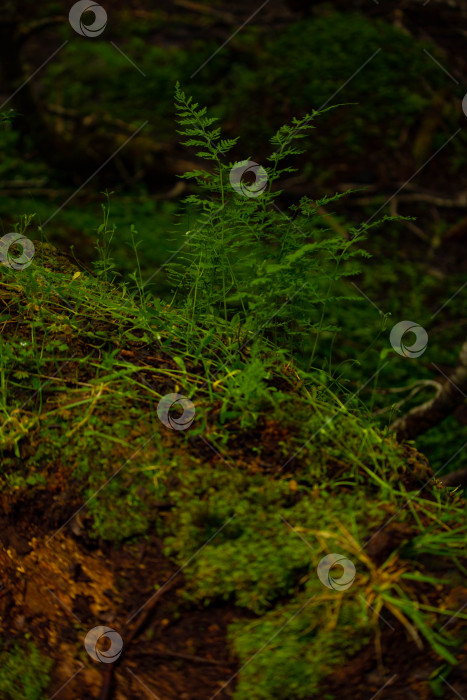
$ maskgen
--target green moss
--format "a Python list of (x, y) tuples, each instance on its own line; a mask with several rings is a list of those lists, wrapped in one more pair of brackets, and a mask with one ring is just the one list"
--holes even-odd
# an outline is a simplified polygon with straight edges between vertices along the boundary
[(46, 700), (48, 694), (44, 692), (50, 681), (49, 672), (53, 663), (48, 657), (42, 654), (32, 642), (28, 642), (24, 647), (16, 643), (11, 649), (0, 651), (0, 696), (6, 700)]
[(240, 679), (234, 696), (236, 700), (284, 700), (314, 697), (322, 697), (320, 682), (360, 649), (367, 644), (371, 636), (371, 628), (366, 611), (359, 601), (345, 599), (338, 614), (332, 609), (333, 605), (316, 605), (313, 600), (314, 593), (309, 588), (290, 604), (279, 606), (256, 621), (244, 621), (231, 626), (231, 637), (234, 648), (240, 659), (241, 665)]

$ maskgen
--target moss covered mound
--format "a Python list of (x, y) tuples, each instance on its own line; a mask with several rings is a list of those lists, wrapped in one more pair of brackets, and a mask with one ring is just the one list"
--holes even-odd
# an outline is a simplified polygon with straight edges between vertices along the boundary
[[(76, 673), (60, 697), (97, 697), (108, 680), (108, 665), (92, 662), (82, 643), (89, 629), (102, 624), (117, 629), (126, 643), (121, 663), (112, 667), (118, 697), (141, 697), (140, 681), (162, 698), (232, 697), (241, 700), (341, 697), (366, 698), (385, 684), (384, 663), (391, 680), (391, 697), (406, 697), (407, 686), (429, 698), (449, 678), (452, 683), (462, 651), (462, 612), (455, 617), (465, 576), (464, 502), (435, 479), (425, 457), (378, 431), (360, 412), (356, 398), (343, 400), (321, 385), (307, 383), (290, 362), (249, 337), (221, 339), (207, 328), (197, 328), (198, 342), (186, 347), (183, 317), (156, 301), (141, 308), (125, 287), (115, 287), (81, 270), (48, 245), (37, 243), (34, 262), (21, 272), (1, 267), (0, 298), (2, 304), (1, 391), (2, 413), (0, 487), (3, 588), (0, 592), (1, 653), (29, 654), (41, 673), (40, 654), (54, 661), (43, 665), (43, 684), (19, 672), (16, 664), (5, 664), (0, 671), (3, 698), (47, 698)], [(161, 399), (171, 393), (186, 397), (172, 412)], [(405, 662), (411, 656), (424, 678)], [(403, 661), (394, 650), (395, 638)]]

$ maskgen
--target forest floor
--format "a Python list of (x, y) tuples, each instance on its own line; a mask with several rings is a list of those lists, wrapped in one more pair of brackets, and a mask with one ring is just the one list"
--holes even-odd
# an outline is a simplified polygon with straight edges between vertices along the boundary
[[(20, 284), (14, 275), (4, 275), (1, 298), (8, 312), (3, 334), (12, 347), (4, 361), (4, 381), (20, 402), (3, 425), (3, 472), (1, 478), (1, 636), (8, 641), (31, 640), (42, 657), (54, 661), (49, 677), (43, 676), (49, 697), (111, 700), (151, 697), (190, 700), (231, 697), (250, 663), (253, 675), (246, 678), (241, 697), (286, 697), (296, 654), (312, 654), (296, 670), (317, 690), (299, 697), (428, 699), (466, 694), (467, 647), (462, 634), (462, 607), (466, 604), (461, 561), (464, 556), (465, 500), (443, 487), (423, 456), (385, 437), (319, 393), (314, 399), (291, 366), (276, 367), (265, 384), (280, 392), (277, 405), (241, 395), (241, 406), (249, 405), (221, 421), (224, 405), (236, 407), (229, 368), (212, 378), (212, 367), (224, 368), (222, 344), (203, 349), (203, 363), (181, 347), (174, 312), (154, 313), (148, 326), (132, 302), (125, 313), (118, 291), (80, 272), (64, 256), (38, 243), (38, 257)], [(322, 537), (350, 550), (359, 563), (359, 583), (349, 598), (346, 593), (328, 593), (310, 613), (305, 629), (322, 627), (323, 640), (291, 630), (291, 639), (281, 631), (291, 619), (289, 606), (298, 606), (305, 593), (317, 597), (315, 566), (323, 549)], [(203, 424), (195, 433), (168, 430), (152, 419), (154, 398), (171, 391), (197, 391), (197, 419)], [(96, 664), (86, 656), (81, 639), (97, 623), (117, 629), (125, 644), (121, 659), (113, 664)], [(454, 634), (456, 663), (442, 661), (430, 644), (423, 643), (402, 612), (415, 615), (412, 622)], [(276, 632), (271, 636), (270, 619), (254, 652), (233, 651), (232, 624), (239, 621), (247, 629), (267, 619), (272, 609)], [(19, 657), (14, 668), (5, 664), (0, 680), (27, 689), (45, 662)], [(322, 644), (333, 644), (335, 629), (327, 630), (330, 617), (350, 625), (327, 662), (313, 661)], [(268, 664), (274, 670), (261, 696), (254, 694), (260, 668), (254, 662), (269, 653)], [(391, 606), (401, 591), (416, 603), (412, 612)], [(249, 344), (238, 352), (237, 371), (249, 372)], [(300, 552), (299, 531), (311, 539), (317, 526), (318, 543)], [(445, 612), (440, 620), (429, 613), (424, 624), (417, 606)], [(278, 629), (276, 615), (289, 610), (287, 622)], [(30, 689), (14, 697), (41, 698)], [(251, 409), (257, 417), (250, 426), (243, 424)], [(230, 519), (239, 517), (239, 529), (230, 531)], [(408, 571), (415, 581), (403, 582)]]
[[(176, 576), (178, 569), (163, 553), (160, 539), (155, 537), (117, 549), (110, 543), (89, 541), (83, 532), (62, 532), (48, 543), (57, 518), (44, 517), (51, 507), (49, 492), (32, 501), (29, 497), (23, 504), (13, 501), (9, 493), (0, 499), (2, 512), (0, 561), (3, 585), (0, 607), (3, 635), (8, 638), (28, 632), (42, 653), (54, 661), (53, 681), (49, 687), (50, 695), (69, 700), (160, 698), (164, 700), (205, 700), (214, 697), (232, 698), (240, 665), (232, 656), (227, 637), (227, 627), (245, 612), (228, 605), (212, 605), (204, 610), (181, 604), (177, 594), (183, 583), (183, 578), (162, 597), (141, 626), (134, 620), (139, 632), (125, 649), (123, 659), (110, 667), (114, 677), (109, 679), (109, 665), (82, 664), (76, 641), (76, 621), (85, 628), (92, 628), (95, 620), (128, 634), (132, 627), (125, 621), (153, 596), (155, 585), (163, 587)], [(436, 654), (426, 648), (418, 650), (396, 618), (385, 612), (381, 633), (383, 665), (379, 664), (374, 644), (367, 646), (321, 682), (319, 693), (308, 697), (368, 700), (377, 694), (384, 700), (433, 700), (439, 697), (453, 699), (467, 695), (467, 646), (458, 651), (458, 664), (449, 675), (449, 686), (440, 682), (431, 688), (429, 682), (439, 665)], [(465, 602), (465, 588), (459, 585), (442, 603), (458, 610)], [(64, 516), (71, 512), (70, 504), (62, 503)]]
[[(246, 398), (232, 381), (228, 371), (258, 373), (248, 344), (231, 364), (232, 347), (214, 341), (198, 353), (179, 339), (182, 322), (162, 305), (148, 322), (135, 306), (122, 314), (120, 292), (85, 275), (66, 257), (37, 245), (38, 265), (19, 280), (6, 271), (1, 280), (2, 339), (12, 346), (2, 357), (2, 393), (5, 397), (0, 476), (0, 639), (0, 698), (92, 700), (252, 698), (278, 700), (292, 697), (294, 675), (310, 692), (295, 697), (352, 700), (451, 700), (467, 696), (467, 643), (458, 611), (465, 610), (465, 500), (443, 487), (423, 455), (343, 411), (342, 422), (293, 461), (288, 458), (341, 407), (327, 396), (314, 395), (292, 366), (267, 366), (258, 393)], [(395, 254), (408, 264), (420, 263), (419, 274), (438, 279), (446, 299), (465, 273), (466, 207), (439, 203), (467, 189), (465, 168), (452, 175), (447, 151), (424, 169), (416, 187), (403, 192), (428, 199), (398, 202), (397, 214), (417, 215), (418, 233), (403, 229), (404, 246)], [(465, 3), (403, 1), (392, 7), (371, 1), (354, 4), (371, 19), (382, 18), (418, 39), (433, 41), (443, 51), (453, 84), (462, 85), (467, 71)], [(283, 639), (280, 614), (299, 610), (305, 594), (321, 595), (315, 587), (317, 561), (330, 549), (314, 542), (310, 563), (286, 538), (318, 531), (336, 533), (341, 525), (365, 547), (366, 557), (352, 549), (363, 583), (323, 601), (304, 626)], [(252, 13), (251, 1), (199, 3), (181, 0), (157, 3), (165, 24), (149, 41), (159, 46), (183, 48), (195, 39), (223, 43)], [(182, 434), (160, 429), (155, 407), (160, 396), (172, 391), (199, 393), (202, 430)], [(455, 664), (438, 654), (411, 617), (418, 633), (407, 627), (385, 593), (398, 597), (401, 591), (418, 605), (453, 612), (443, 617), (428, 609), (425, 622), (438, 633), (452, 633)], [(387, 171), (376, 141), (366, 164), (373, 174), (368, 195), (386, 197), (415, 173), (413, 156), (403, 149)], [(121, 659), (113, 664), (97, 664), (83, 650), (85, 632), (99, 623), (119, 630), (125, 646)], [(272, 34), (308, 13), (310, 3), (270, 1), (255, 21)], [(465, 323), (465, 306), (458, 296), (439, 340), (445, 353), (437, 365), (449, 373)], [(150, 188), (170, 192), (183, 165), (184, 151), (174, 141), (163, 163), (171, 168), (163, 180), (149, 180)], [(352, 162), (322, 163), (330, 173), (327, 188), (353, 180), (360, 154)], [(340, 650), (314, 632), (340, 618), (347, 637)], [(379, 305), (386, 292), (386, 279), (369, 272), (362, 287)], [(74, 240), (80, 225), (65, 222), (51, 240)], [(343, 212), (356, 219), (366, 206), (353, 194)], [(419, 303), (434, 311), (443, 301), (435, 287)], [(45, 197), (56, 208), (68, 190), (55, 185)], [(286, 188), (291, 201), (309, 192), (300, 180)], [(442, 222), (443, 234), (436, 244), (419, 236)], [(400, 296), (409, 296), (414, 285), (397, 269)], [(89, 265), (90, 228), (82, 227), (79, 240)], [(48, 47), (38, 42), (29, 46), (29, 59), (47, 55)], [(239, 531), (221, 531), (238, 505)], [(299, 524), (292, 534), (284, 523), (266, 525), (275, 514)], [(83, 190), (76, 210), (96, 198), (95, 191)], [(124, 5), (143, 21), (146, 13), (136, 1)], [(467, 423), (465, 408), (457, 412), (453, 432)], [(284, 558), (276, 564), (257, 532)], [(270, 390), (283, 398), (284, 409), (264, 397)], [(444, 448), (441, 428), (435, 450), (437, 461)], [(386, 243), (376, 242), (376, 254), (386, 255)], [(338, 1), (329, 5), (345, 12), (349, 3)], [(15, 661), (10, 666), (2, 655), (4, 646)], [(15, 218), (10, 212), (2, 217), (3, 228)], [(431, 580), (402, 579), (407, 572)], [(25, 651), (30, 641), (42, 656)], [(427, 362), (424, 377), (437, 376)], [(250, 592), (252, 603), (241, 598), (242, 589)], [(348, 550), (338, 537), (335, 551)], [(330, 667), (319, 658), (324, 646)], [(242, 423), (249, 410), (256, 420)], [(118, 0), (107, 9), (122, 9)], [(421, 119), (415, 133), (425, 132)]]

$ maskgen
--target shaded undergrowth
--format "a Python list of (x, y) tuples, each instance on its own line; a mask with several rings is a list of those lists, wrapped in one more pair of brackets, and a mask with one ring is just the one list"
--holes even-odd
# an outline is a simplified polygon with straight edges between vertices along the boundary
[[(403, 627), (415, 646), (429, 645), (443, 661), (443, 672), (454, 666), (461, 639), (458, 627), (448, 633), (443, 624), (457, 612), (448, 606), (449, 590), (462, 583), (465, 575), (464, 503), (457, 493), (440, 487), (423, 457), (377, 429), (359, 405), (358, 397), (340, 392), (297, 369), (290, 358), (250, 332), (237, 338), (191, 323), (188, 343), (185, 316), (155, 300), (141, 308), (125, 287), (112, 285), (84, 272), (50, 246), (37, 242), (35, 263), (19, 273), (2, 267), (0, 294), (2, 305), (1, 404), (2, 415), (0, 488), (14, 512), (14, 502), (23, 503), (46, 534), (54, 535), (86, 501), (88, 506), (68, 525), (88, 541), (101, 539), (115, 544), (156, 536), (163, 541), (166, 555), (184, 570), (185, 583), (181, 599), (193, 606), (235, 602), (241, 616), (230, 628), (230, 650), (240, 661), (236, 698), (303, 698), (321, 694), (323, 679), (367, 644), (376, 644), (376, 655), (383, 659), (379, 614)], [(187, 431), (168, 430), (159, 420), (156, 409), (162, 396), (174, 392), (189, 397), (196, 407), (195, 421)], [(321, 559), (332, 551), (347, 556), (356, 566), (355, 581), (347, 591), (324, 588), (315, 571)], [(50, 504), (46, 512), (34, 508), (46, 494)]]

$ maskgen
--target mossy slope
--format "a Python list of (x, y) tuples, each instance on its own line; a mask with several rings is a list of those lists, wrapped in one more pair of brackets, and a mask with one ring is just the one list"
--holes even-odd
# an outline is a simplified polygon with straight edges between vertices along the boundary
[[(184, 585), (179, 594), (181, 608), (235, 603), (238, 621), (230, 627), (230, 649), (239, 662), (235, 696), (238, 700), (322, 697), (326, 677), (370, 643), (380, 653), (380, 610), (391, 625), (404, 628), (413, 644), (429, 646), (434, 671), (441, 657), (449, 668), (455, 665), (461, 639), (442, 630), (445, 620), (456, 612), (449, 605), (450, 591), (463, 582), (464, 504), (460, 498), (438, 484), (423, 456), (382, 434), (360, 415), (356, 398), (344, 402), (321, 385), (309, 385), (286, 359), (248, 338), (221, 339), (199, 327), (197, 348), (186, 347), (183, 317), (156, 302), (141, 309), (124, 288), (117, 288), (81, 271), (49, 246), (37, 243), (34, 264), (19, 272), (2, 268), (2, 440), (1, 496), (13, 521), (15, 504), (22, 504), (18, 512), (51, 538), (67, 523), (65, 532), (92, 542), (132, 543), (158, 537), (168, 558), (184, 573)], [(170, 430), (158, 419), (157, 404), (169, 392), (188, 396), (195, 405), (196, 419), (188, 430)], [(352, 561), (357, 574), (347, 591), (324, 587), (317, 575), (318, 563), (333, 551)], [(36, 505), (48, 501), (46, 513)], [(74, 630), (79, 655), (80, 635)]]

